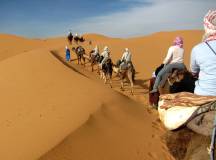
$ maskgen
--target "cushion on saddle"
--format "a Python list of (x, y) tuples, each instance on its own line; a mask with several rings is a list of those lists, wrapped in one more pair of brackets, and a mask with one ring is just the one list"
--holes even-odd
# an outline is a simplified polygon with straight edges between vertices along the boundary
[(127, 63), (122, 63), (120, 66), (120, 70), (127, 70), (129, 66), (128, 65)]
[(181, 93), (171, 94), (165, 94), (160, 96), (160, 100), (158, 104), (159, 105), (158, 110), (160, 119), (164, 124), (167, 129), (172, 130), (176, 129), (184, 125), (189, 121), (195, 117), (200, 114), (211, 110), (215, 110), (216, 106), (211, 104), (213, 103), (215, 104), (216, 100), (216, 96), (199, 96), (191, 93), (185, 92), (179, 92)]

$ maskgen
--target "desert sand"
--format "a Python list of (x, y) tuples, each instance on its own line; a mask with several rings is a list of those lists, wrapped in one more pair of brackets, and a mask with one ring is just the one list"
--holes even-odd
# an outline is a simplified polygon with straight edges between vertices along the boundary
[[(90, 34), (84, 35), (86, 41), (83, 45), (88, 52), (98, 44), (101, 51), (106, 44), (110, 49), (114, 63), (121, 55), (125, 47), (129, 48), (134, 56), (132, 58), (137, 72), (134, 96), (130, 95), (129, 86), (126, 86), (126, 92), (121, 92), (119, 88), (120, 83), (116, 78), (114, 81), (114, 89), (112, 89), (101, 81), (96, 73), (91, 73), (88, 63), (86, 68), (76, 65), (76, 61), (68, 62), (69, 67), (65, 65), (50, 52), (52, 51), (64, 58), (64, 48), (68, 43), (65, 38), (37, 39), (29, 39), (10, 35), (0, 34), (0, 79), (1, 97), (0, 106), (1, 110), (0, 121), (0, 159), (9, 160), (29, 160), (33, 159), (50, 160), (118, 160), (122, 159), (127, 160), (137, 160), (142, 159), (151, 160), (155, 159), (170, 160), (174, 159), (167, 148), (164, 136), (166, 131), (157, 116), (157, 112), (149, 107), (148, 102), (148, 81), (155, 67), (161, 63), (167, 52), (168, 47), (172, 44), (173, 39), (178, 35), (182, 36), (185, 41), (185, 64), (189, 67), (190, 52), (193, 46), (201, 41), (202, 35), (202, 31), (178, 31), (174, 32), (165, 32), (157, 33), (147, 36), (127, 39), (111, 38), (94, 34)], [(92, 41), (92, 45), (89, 45), (88, 41)], [(76, 58), (72, 52), (72, 59)]]

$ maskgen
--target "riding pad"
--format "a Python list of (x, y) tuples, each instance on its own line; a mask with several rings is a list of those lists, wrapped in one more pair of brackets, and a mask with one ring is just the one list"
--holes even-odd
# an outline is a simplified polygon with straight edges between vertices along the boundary
[[(179, 92), (181, 93), (169, 94), (161, 95), (160, 98), (158, 110), (160, 119), (168, 130), (173, 130), (177, 129), (182, 126), (185, 125), (198, 115), (211, 111), (215, 111), (216, 109), (216, 97), (210, 96), (200, 96), (187, 92)], [(213, 125), (213, 120), (212, 123)]]

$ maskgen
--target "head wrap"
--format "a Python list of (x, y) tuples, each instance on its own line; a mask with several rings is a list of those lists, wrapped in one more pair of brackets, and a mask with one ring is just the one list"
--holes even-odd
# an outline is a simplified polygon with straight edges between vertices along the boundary
[(109, 51), (108, 47), (106, 45), (104, 48), (104, 51)]
[(183, 48), (183, 38), (179, 36), (177, 36), (173, 42), (174, 47), (175, 46), (180, 46), (178, 47)]
[(99, 52), (99, 49), (97, 45), (96, 45), (94, 49), (95, 52)]
[(205, 33), (203, 37), (203, 41), (207, 41), (216, 40), (216, 10), (213, 11), (209, 10), (209, 12), (205, 15), (204, 20), (204, 25)]
[(125, 52), (129, 52), (129, 49), (127, 48), (125, 48)]
[(66, 45), (65, 47), (66, 51), (68, 48)]

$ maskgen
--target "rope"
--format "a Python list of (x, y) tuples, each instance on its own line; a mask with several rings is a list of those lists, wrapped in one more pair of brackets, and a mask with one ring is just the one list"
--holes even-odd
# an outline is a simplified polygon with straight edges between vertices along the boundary
[(216, 116), (215, 114), (214, 124), (212, 134), (211, 140), (210, 151), (210, 160), (214, 160), (214, 153), (215, 155), (214, 151), (215, 147), (215, 143), (216, 129)]

